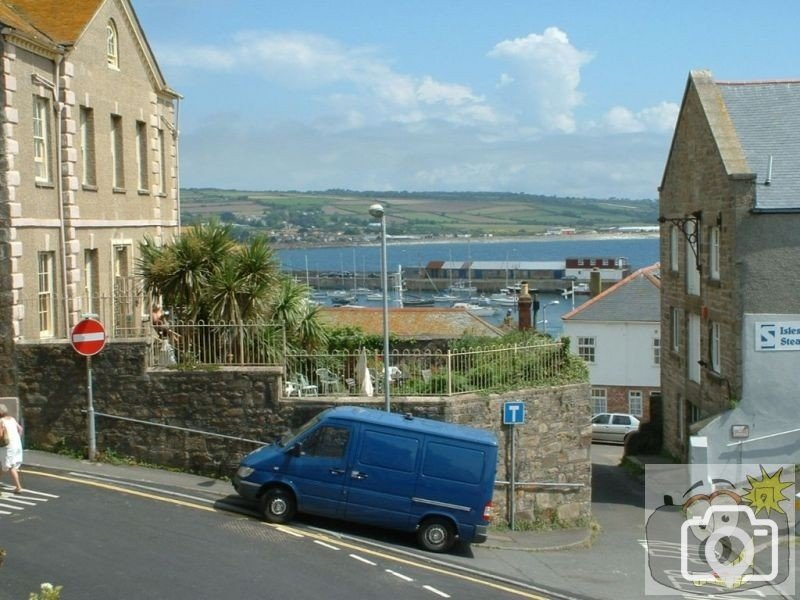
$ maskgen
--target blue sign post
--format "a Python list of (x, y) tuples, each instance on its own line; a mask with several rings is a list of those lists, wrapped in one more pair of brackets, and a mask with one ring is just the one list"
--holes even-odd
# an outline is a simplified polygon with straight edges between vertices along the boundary
[(503, 425), (509, 425), (524, 424), (525, 418), (525, 404), (521, 401), (508, 401), (503, 403)]
[(511, 426), (510, 436), (511, 440), (510, 459), (510, 500), (509, 504), (510, 516), (510, 530), (515, 530), (515, 447), (516, 447), (514, 426), (524, 424), (525, 420), (525, 404), (521, 401), (508, 401), (503, 403), (503, 424)]

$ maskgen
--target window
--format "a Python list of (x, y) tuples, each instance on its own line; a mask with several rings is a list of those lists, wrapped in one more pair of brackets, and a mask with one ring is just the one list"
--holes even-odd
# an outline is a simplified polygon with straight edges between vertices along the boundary
[(709, 247), (710, 256), (709, 257), (709, 277), (714, 280), (720, 280), (720, 228), (716, 226), (711, 228), (710, 232)]
[(147, 156), (147, 135), (146, 124), (141, 121), (136, 121), (136, 141), (138, 180), (138, 191), (148, 191), (148, 176), (147, 167), (148, 163)]
[(592, 388), (591, 392), (592, 412), (594, 414), (604, 413), (607, 412), (607, 390), (604, 388)]
[(720, 356), (720, 324), (717, 322), (711, 322), (709, 330), (709, 365), (712, 371), (716, 373), (721, 373)]
[(80, 110), (80, 139), (81, 165), (81, 183), (85, 186), (96, 186), (95, 144), (94, 121), (94, 114), (93, 109), (81, 105)]
[(578, 354), (586, 363), (595, 363), (595, 337), (578, 337)]
[(629, 390), (628, 395), (628, 400), (629, 408), (628, 412), (633, 415), (638, 417), (642, 416), (643, 412), (643, 405), (642, 392), (638, 390)]
[(410, 473), (414, 472), (419, 448), (419, 440), (416, 438), (365, 430), (359, 455), (359, 462), (363, 464), (397, 471)]
[(653, 365), (660, 365), (660, 338), (657, 337), (653, 339)]
[(611, 425), (623, 425), (628, 426), (632, 425), (632, 420), (630, 416), (626, 415), (613, 415), (611, 421)]
[(38, 303), (39, 325), (40, 336), (51, 336), (55, 334), (54, 318), (55, 270), (54, 272), (55, 257), (53, 252), (38, 252)]
[(347, 446), (350, 433), (349, 429), (341, 427), (323, 426), (310, 434), (303, 442), (303, 453), (305, 456), (325, 458), (343, 458)]
[(689, 380), (699, 383), (700, 379), (701, 371), (699, 363), (701, 359), (700, 346), (700, 317), (696, 314), (689, 314), (687, 320), (687, 375)]
[(124, 188), (123, 142), (122, 119), (119, 115), (111, 115), (111, 153), (113, 172), (112, 171), (113, 180), (112, 184), (114, 189), (121, 190)]
[(680, 349), (682, 324), (681, 313), (680, 309), (673, 307), (670, 309), (671, 331), (671, 347), (674, 352), (678, 352)]
[(38, 97), (34, 97), (33, 116), (33, 132), (34, 154), (35, 182), (50, 183), (50, 170), (49, 166), (51, 152), (49, 106), (48, 98)]
[(678, 241), (679, 239), (677, 226), (672, 225), (670, 229), (670, 267), (673, 272), (677, 272), (679, 269), (679, 256)]
[(453, 445), (430, 441), (425, 450), (422, 469), (422, 476), (474, 484), (479, 483), (482, 478), (487, 459), (485, 453), (481, 450), (470, 449), (460, 445)]
[(107, 63), (110, 68), (119, 69), (118, 39), (117, 30), (114, 22), (112, 20), (107, 23)]
[(686, 241), (686, 288), (687, 294), (695, 296), (700, 295), (700, 272), (698, 268), (697, 257), (697, 253), (699, 250), (699, 238), (695, 235), (697, 232), (697, 222), (688, 220), (685, 227)]
[(593, 418), (591, 422), (594, 424), (608, 424), (610, 420), (611, 416), (610, 414), (599, 414)]
[(85, 312), (96, 314), (99, 312), (98, 300), (99, 284), (98, 253), (97, 249), (86, 249), (84, 252), (84, 285), (85, 307)]
[(158, 142), (159, 164), (159, 194), (166, 194), (166, 152), (164, 130), (159, 128), (158, 133)]

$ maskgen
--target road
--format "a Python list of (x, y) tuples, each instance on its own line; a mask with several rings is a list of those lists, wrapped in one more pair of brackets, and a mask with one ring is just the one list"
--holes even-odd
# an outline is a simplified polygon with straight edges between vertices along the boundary
[(110, 598), (193, 600), (200, 598), (250, 597), (257, 598), (323, 598), (330, 600), (361, 598), (452, 598), (473, 599), (498, 598), (546, 598), (519, 588), (376, 546), (330, 536), (307, 527), (276, 527), (218, 505), (211, 498), (193, 497), (160, 489), (64, 473), (25, 472), (25, 494), (0, 498), (0, 541), (8, 553), (0, 574), (0, 600), (26, 598), (42, 581), (64, 586), (64, 599), (103, 600)]

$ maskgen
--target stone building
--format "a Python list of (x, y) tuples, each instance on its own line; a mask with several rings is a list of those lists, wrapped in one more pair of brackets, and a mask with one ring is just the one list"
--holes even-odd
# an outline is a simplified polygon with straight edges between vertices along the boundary
[(65, 339), (82, 314), (95, 313), (118, 335), (144, 327), (150, 310), (138, 296), (134, 269), (139, 243), (147, 234), (158, 244), (173, 238), (179, 229), (177, 122), (179, 95), (167, 85), (129, 0), (0, 0), (0, 53), (2, 57), (2, 161), (0, 165), (0, 242), (2, 246), (0, 277), (0, 333), (3, 341), (0, 395), (14, 395), (13, 356), (14, 344), (24, 340)]
[(665, 448), (674, 456), (699, 462), (742, 460), (751, 449), (777, 460), (800, 430), (795, 393), (800, 384), (798, 365), (800, 346), (800, 297), (794, 287), (800, 276), (800, 170), (800, 81), (717, 82), (709, 71), (693, 71), (689, 76), (660, 190), (661, 321), (664, 338), (661, 366)]

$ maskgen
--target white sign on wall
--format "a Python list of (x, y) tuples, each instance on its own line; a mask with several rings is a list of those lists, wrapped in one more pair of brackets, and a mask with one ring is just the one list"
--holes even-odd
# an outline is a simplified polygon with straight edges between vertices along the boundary
[(775, 321), (773, 322), (756, 322), (755, 340), (756, 342), (756, 351), (800, 351), (800, 321)]

